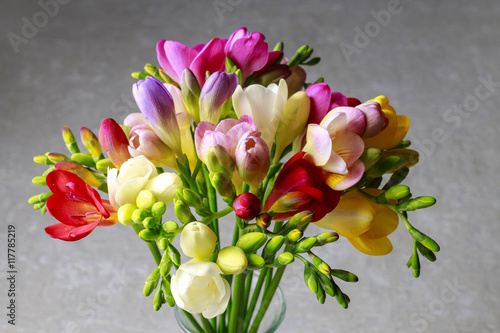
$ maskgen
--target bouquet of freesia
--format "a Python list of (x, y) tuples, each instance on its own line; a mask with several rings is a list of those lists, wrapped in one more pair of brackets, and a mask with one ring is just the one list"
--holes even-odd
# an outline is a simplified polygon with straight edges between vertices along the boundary
[[(85, 152), (81, 151), (71, 130), (63, 127), (63, 138), (70, 154), (50, 153), (34, 157), (36, 163), (48, 165), (48, 170), (32, 180), (37, 185), (48, 186), (49, 191), (32, 197), (29, 202), (44, 213), (48, 212), (60, 222), (44, 229), (52, 237), (66, 241), (76, 241), (87, 236), (98, 226), (112, 226), (118, 223), (131, 227), (149, 248), (158, 265), (145, 281), (144, 296), (153, 295), (153, 308), (158, 311), (165, 304), (180, 307), (196, 332), (257, 332), (288, 264), (303, 265), (305, 284), (322, 304), (329, 295), (346, 309), (350, 300), (339, 287), (339, 281), (354, 282), (358, 279), (353, 273), (331, 266), (317, 255), (319, 248), (344, 237), (359, 251), (368, 255), (385, 255), (393, 249), (389, 237), (401, 220), (413, 239), (413, 248), (408, 264), (416, 278), (420, 274), (420, 254), (432, 262), (439, 247), (436, 242), (410, 224), (407, 212), (433, 205), (436, 199), (426, 196), (413, 198), (409, 188), (401, 183), (418, 160), (418, 153), (408, 148), (410, 141), (403, 141), (410, 123), (406, 116), (397, 114), (384, 95), (363, 102), (333, 91), (321, 78), (308, 84), (304, 67), (317, 64), (320, 58), (311, 58), (312, 48), (303, 45), (290, 59), (284, 56), (282, 42), (270, 51), (263, 35), (240, 28), (227, 39), (214, 38), (207, 43), (188, 47), (176, 41), (160, 40), (157, 45), (159, 68), (147, 63), (144, 71), (131, 74), (139, 81), (131, 88), (140, 112), (128, 115), (121, 124), (110, 118), (102, 122), (98, 135), (83, 126), (80, 132)], [(227, 228), (234, 229), (231, 245), (221, 242), (220, 233)], [(191, 259), (182, 261), (181, 252)], [(226, 221), (219, 225), (218, 220), (227, 216)]]

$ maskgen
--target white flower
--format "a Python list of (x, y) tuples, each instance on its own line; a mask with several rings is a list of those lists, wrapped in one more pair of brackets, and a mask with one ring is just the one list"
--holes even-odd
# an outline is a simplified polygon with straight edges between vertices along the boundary
[(130, 159), (121, 165), (120, 171), (117, 169), (109, 169), (107, 178), (109, 199), (113, 207), (117, 209), (121, 206), (128, 203), (135, 204), (137, 196), (142, 189), (147, 189), (155, 193), (159, 200), (167, 204), (171, 203), (175, 195), (175, 191), (182, 183), (179, 177), (173, 173), (163, 173), (158, 175), (155, 165), (142, 155)]
[(187, 256), (201, 260), (209, 258), (212, 254), (215, 248), (217, 240), (217, 237), (213, 231), (209, 227), (202, 223), (198, 222), (191, 222), (184, 227), (180, 237), (180, 246), (182, 250)]
[(230, 287), (228, 282), (221, 276), (222, 272), (219, 267), (215, 263), (203, 260), (193, 259), (179, 266), (176, 273), (171, 279), (171, 290), (177, 306), (193, 314), (201, 313), (206, 318), (212, 318), (221, 314), (226, 310), (230, 296)]
[(244, 115), (250, 116), (253, 120), (262, 134), (261, 138), (265, 141), (268, 146), (269, 150), (271, 150), (278, 126), (287, 101), (288, 91), (285, 80), (281, 79), (279, 85), (271, 84), (267, 87), (256, 84), (248, 87), (243, 90), (239, 85), (232, 96), (233, 106), (239, 119)]

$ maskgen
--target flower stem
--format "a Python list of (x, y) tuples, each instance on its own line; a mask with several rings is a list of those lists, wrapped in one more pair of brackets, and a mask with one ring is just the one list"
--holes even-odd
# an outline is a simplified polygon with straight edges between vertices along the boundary
[(241, 326), (242, 322), (240, 320), (240, 315), (244, 299), (245, 283), (245, 274), (239, 274), (234, 277), (233, 293), (232, 298), (232, 305), (231, 310), (228, 327), (228, 333), (236, 333), (241, 332)]
[[(203, 176), (204, 176), (207, 188), (207, 192), (209, 203), (209, 205), (210, 211), (214, 213), (217, 212), (217, 198), (215, 189), (212, 185), (210, 179), (207, 167), (204, 164), (202, 167)], [(218, 240), (219, 238), (219, 234), (218, 219), (214, 218), (212, 221), (213, 230), (217, 237)], [(216, 244), (217, 248), (215, 249), (218, 251), (220, 245), (218, 241)]]
[(253, 313), (257, 304), (258, 299), (260, 295), (261, 290), (264, 283), (265, 277), (267, 275), (266, 272), (269, 268), (268, 267), (264, 267), (261, 271), (258, 279), (248, 308), (245, 316), (244, 321), (243, 332), (246, 332), (250, 323)]
[[(145, 241), (148, 246), (150, 251), (154, 258), (157, 265), (159, 265), (161, 261), (162, 257), (162, 256), (159, 250), (156, 242), (150, 241)], [(143, 228), (136, 224), (135, 224), (132, 226), (134, 230), (138, 235)]]
[(210, 321), (207, 319), (201, 314), (199, 314), (200, 319), (205, 333), (214, 333), (214, 332), (211, 325)]

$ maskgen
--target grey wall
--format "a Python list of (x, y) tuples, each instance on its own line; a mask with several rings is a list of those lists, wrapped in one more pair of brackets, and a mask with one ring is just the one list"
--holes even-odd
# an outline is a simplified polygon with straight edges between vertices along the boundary
[[(0, 326), (3, 332), (150, 332), (157, 330), (177, 332), (173, 313), (168, 307), (154, 313), (150, 300), (142, 296), (143, 282), (153, 268), (153, 262), (145, 245), (126, 227), (99, 228), (90, 237), (75, 243), (66, 243), (49, 238), (42, 229), (55, 221), (31, 209), (25, 200), (41, 190), (29, 181), (44, 169), (32, 162), (32, 157), (47, 151), (66, 152), (59, 133), (62, 126), (70, 126), (76, 133), (82, 125), (97, 131), (102, 119), (110, 117), (120, 120), (136, 109), (132, 102), (130, 72), (141, 69), (145, 62), (156, 63), (155, 44), (158, 39), (174, 39), (189, 45), (207, 41), (215, 36), (226, 37), (241, 25), (264, 33), (271, 45), (283, 40), (288, 55), (307, 42), (323, 60), (308, 72), (312, 80), (321, 75), (337, 91), (366, 100), (381, 94), (387, 95), (398, 112), (409, 116), (412, 122), (408, 136), (422, 155), (421, 163), (412, 170), (408, 183), (415, 195), (434, 195), (439, 203), (432, 208), (410, 214), (411, 221), (443, 246), (436, 263), (423, 262), (422, 277), (414, 279), (404, 265), (411, 252), (411, 239), (402, 226), (391, 236), (394, 252), (384, 257), (368, 257), (357, 252), (344, 239), (320, 253), (334, 267), (348, 269), (358, 274), (360, 281), (353, 285), (343, 285), (352, 302), (348, 310), (343, 310), (331, 299), (321, 306), (303, 284), (299, 263), (289, 268), (283, 284), (288, 303), (286, 322), (282, 325), (282, 332), (492, 332), (500, 330), (498, 315), (500, 285), (496, 282), (500, 271), (499, 220), (498, 131), (500, 96), (500, 19), (500, 3), (496, 1), (448, 1), (402, 0), (386, 23), (378, 24), (373, 14), (391, 8), (388, 1), (262, 1), (238, 0), (182, 1), (62, 1), (47, 9), (52, 16), (44, 15), (42, 6), (35, 1), (2, 1), (0, 16), (0, 103), (1, 181), (0, 258)], [(7, 224), (16, 227), (16, 327), (7, 324)], [(346, 57), (339, 46), (348, 44), (357, 51)], [(26, 21), (39, 24), (37, 31), (22, 30)], [(358, 31), (370, 30), (370, 36), (364, 41), (356, 37)], [(20, 44), (12, 43), (12, 32), (24, 39)], [(485, 88), (484, 79), (496, 82)]]

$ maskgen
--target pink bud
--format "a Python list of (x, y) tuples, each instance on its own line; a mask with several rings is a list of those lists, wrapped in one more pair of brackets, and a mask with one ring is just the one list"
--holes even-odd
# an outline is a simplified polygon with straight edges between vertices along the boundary
[(114, 120), (110, 118), (106, 118), (102, 123), (99, 132), (99, 141), (103, 148), (105, 150), (114, 166), (118, 168), (131, 157), (128, 151), (128, 140), (124, 132), (118, 123)]
[(241, 137), (235, 152), (235, 159), (238, 172), (241, 178), (250, 185), (257, 186), (263, 181), (268, 171), (270, 164), (270, 158), (268, 146), (263, 139), (256, 135), (261, 133), (249, 132)]
[(384, 114), (379, 103), (375, 102), (367, 102), (356, 106), (356, 109), (360, 110), (365, 114), (367, 123), (366, 125), (366, 129), (363, 136), (364, 140), (366, 138), (372, 137), (376, 135), (382, 131), (385, 126), (386, 119)]
[(235, 198), (233, 202), (233, 208), (235, 212), (236, 216), (244, 220), (251, 220), (255, 218), (260, 212), (261, 203), (259, 199), (253, 194), (249, 192), (244, 192)]

